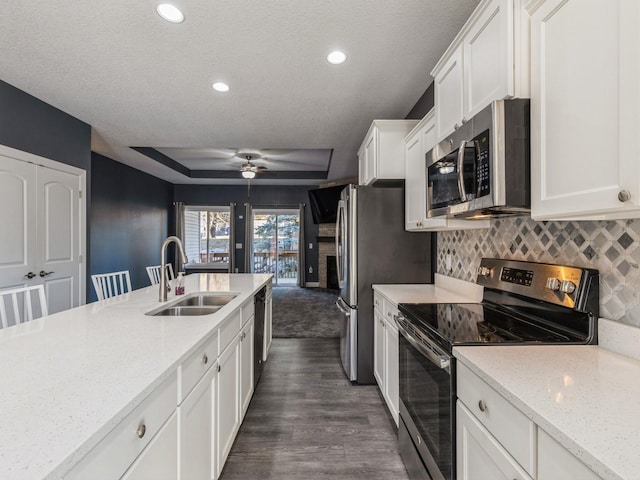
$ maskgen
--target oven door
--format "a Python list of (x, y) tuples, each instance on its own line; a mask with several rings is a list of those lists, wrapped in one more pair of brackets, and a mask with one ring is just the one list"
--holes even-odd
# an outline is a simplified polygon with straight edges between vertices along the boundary
[[(411, 478), (430, 478), (434, 480), (455, 480), (455, 444), (454, 431), (455, 413), (454, 362), (452, 357), (425, 338), (417, 338), (416, 329), (400, 314), (396, 319), (399, 329), (399, 360), (400, 416), (407, 428), (401, 437), (401, 450), (413, 446), (418, 453), (428, 473), (429, 477), (414, 473)], [(410, 455), (403, 453), (403, 458), (416, 457), (412, 451)], [(411, 462), (411, 468), (407, 465), (408, 470), (415, 470), (415, 462)], [(411, 445), (407, 440), (408, 435), (411, 440)]]
[[(436, 217), (448, 214), (448, 207), (473, 200), (476, 196), (476, 163), (478, 159), (478, 152), (476, 141), (461, 141), (457, 148), (444, 155), (427, 166), (427, 218)], [(433, 152), (427, 153), (427, 159), (432, 158)]]

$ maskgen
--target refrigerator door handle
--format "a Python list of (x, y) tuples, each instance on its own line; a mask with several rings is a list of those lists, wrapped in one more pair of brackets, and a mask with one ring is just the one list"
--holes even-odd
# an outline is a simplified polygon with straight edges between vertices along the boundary
[(341, 199), (338, 204), (336, 224), (335, 234), (336, 250), (337, 275), (338, 279), (338, 284), (341, 289), (344, 285), (344, 264), (343, 255), (345, 246), (344, 243), (344, 216), (345, 202)]
[(336, 301), (336, 305), (339, 309), (345, 316), (349, 317), (351, 316), (351, 312), (343, 306), (344, 301), (340, 298), (339, 297)]

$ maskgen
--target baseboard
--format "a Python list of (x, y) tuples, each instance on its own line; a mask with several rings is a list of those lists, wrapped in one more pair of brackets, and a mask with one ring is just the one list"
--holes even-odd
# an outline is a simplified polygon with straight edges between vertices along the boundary
[(306, 285), (304, 285), (308, 288), (319, 288), (319, 282), (306, 282)]

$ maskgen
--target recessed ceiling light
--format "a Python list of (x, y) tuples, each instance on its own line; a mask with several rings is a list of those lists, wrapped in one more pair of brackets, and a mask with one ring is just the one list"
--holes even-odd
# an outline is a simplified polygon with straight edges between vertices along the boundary
[(327, 61), (332, 64), (341, 64), (345, 62), (347, 57), (345, 56), (347, 55), (340, 51), (332, 51), (327, 57)]
[(220, 82), (214, 82), (212, 86), (214, 90), (218, 91), (219, 92), (228, 92), (230, 88), (229, 87), (226, 83)]
[(180, 23), (184, 21), (184, 14), (175, 6), (171, 4), (165, 3), (157, 5), (156, 9), (157, 13), (165, 20), (172, 23)]

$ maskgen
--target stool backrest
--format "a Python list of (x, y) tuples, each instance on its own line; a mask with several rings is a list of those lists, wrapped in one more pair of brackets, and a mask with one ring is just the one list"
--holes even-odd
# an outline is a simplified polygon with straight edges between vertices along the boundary
[(125, 271), (108, 273), (91, 275), (92, 281), (98, 300), (102, 300), (126, 293), (131, 291), (131, 285), (129, 271)]
[[(160, 282), (160, 275), (161, 265), (152, 266), (146, 267), (147, 272), (151, 283), (151, 285), (158, 285)], [(166, 267), (167, 270), (168, 280), (172, 280), (175, 278), (173, 269), (171, 264), (167, 264)]]
[(48, 309), (43, 285), (31, 286), (5, 290), (0, 290), (0, 328), (7, 328), (11, 322), (16, 325), (37, 318), (34, 313), (36, 305), (39, 304), (40, 317), (48, 315)]

